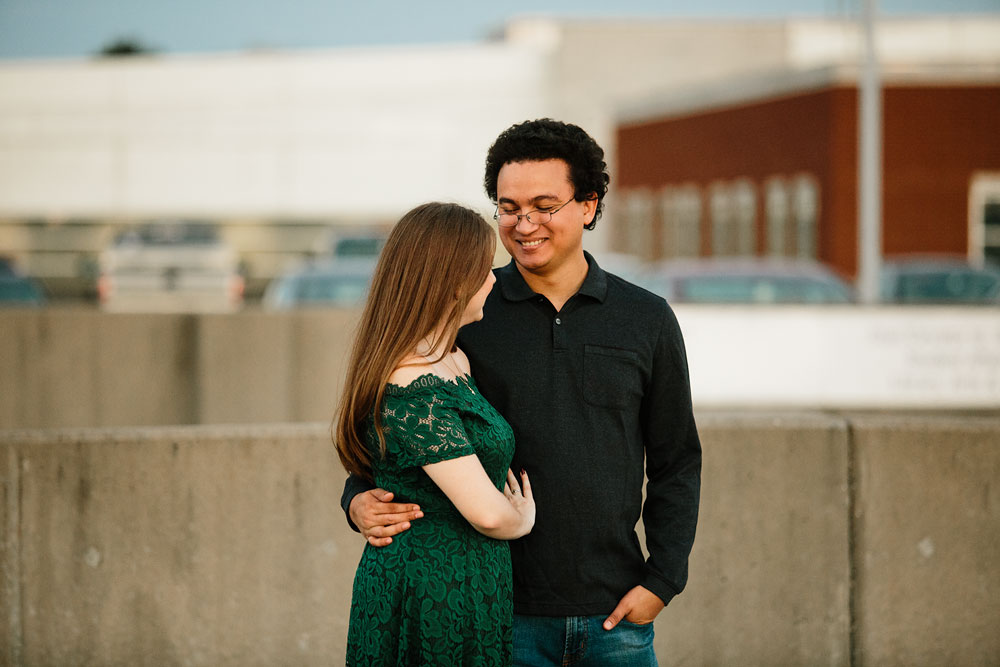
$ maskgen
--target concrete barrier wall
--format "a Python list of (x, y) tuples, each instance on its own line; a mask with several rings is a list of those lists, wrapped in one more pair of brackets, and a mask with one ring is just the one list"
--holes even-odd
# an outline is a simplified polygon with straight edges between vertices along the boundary
[(1000, 529), (1000, 431), (997, 420), (882, 417), (854, 419), (851, 424), (856, 493), (853, 557), (856, 569), (855, 613), (857, 665), (959, 665), (994, 666), (1000, 664)]
[(0, 425), (6, 428), (197, 423), (199, 413), (197, 338), (198, 319), (192, 316), (151, 315), (142, 317), (111, 315), (80, 309), (47, 309), (43, 311), (15, 311), (0, 313)]
[[(347, 527), (338, 505), (343, 474), (322, 424), (0, 432), (2, 606), (0, 612), (0, 664), (15, 667), (49, 665), (326, 665), (342, 663), (353, 570), (363, 544)], [(782, 665), (995, 665), (1000, 657), (1000, 558), (1000, 500), (995, 490), (1000, 471), (1000, 419), (980, 416), (965, 419), (702, 412), (698, 416), (705, 452), (702, 511), (687, 590), (657, 618), (655, 646), (664, 664), (777, 666)]]
[(328, 310), (276, 314), (250, 311), (231, 315), (108, 314), (89, 310), (52, 308), (39, 311), (12, 311), (0, 313), (0, 428), (43, 428), (330, 421), (341, 387), (344, 366), (358, 315), (356, 311)]
[(848, 514), (848, 432), (843, 420), (815, 414), (699, 415), (699, 428), (704, 450), (702, 499), (697, 536), (691, 559), (688, 589), (666, 608), (656, 622), (657, 652), (663, 664), (720, 665), (847, 665), (849, 656), (849, 598), (850, 584)]
[(117, 431), (99, 430), (2, 436), (4, 505), (3, 573), (4, 589), (0, 663), (7, 665), (159, 665), (249, 666), (254, 665), (330, 665), (343, 653), (353, 571), (362, 547), (361, 540), (347, 528), (338, 505), (343, 473), (321, 425), (247, 428), (208, 427)]
[[(229, 315), (162, 315), (108, 314), (82, 309), (49, 308), (37, 311), (0, 311), (0, 428), (40, 428), (330, 421), (339, 395), (343, 372), (358, 315), (357, 311), (325, 310), (272, 313), (251, 310)], [(887, 409), (972, 409), (1000, 414), (1000, 310), (988, 308), (878, 309), (808, 307), (738, 308), (678, 306), (677, 313), (686, 338), (695, 404), (701, 408), (824, 409), (878, 408)]]

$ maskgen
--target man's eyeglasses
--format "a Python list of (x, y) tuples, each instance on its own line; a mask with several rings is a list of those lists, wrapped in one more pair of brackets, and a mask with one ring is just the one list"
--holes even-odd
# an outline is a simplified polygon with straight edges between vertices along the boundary
[(552, 216), (573, 200), (573, 197), (562, 204), (554, 208), (541, 208), (521, 214), (511, 212), (501, 211), (498, 207), (493, 216), (498, 225), (504, 227), (514, 227), (518, 225), (523, 217), (530, 223), (536, 225), (544, 225), (551, 221)]

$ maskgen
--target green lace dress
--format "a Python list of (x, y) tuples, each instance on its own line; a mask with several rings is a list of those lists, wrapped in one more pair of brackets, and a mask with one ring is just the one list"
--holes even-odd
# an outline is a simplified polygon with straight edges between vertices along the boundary
[[(374, 457), (373, 471), (376, 486), (393, 491), (398, 501), (418, 503), (425, 514), (385, 547), (366, 546), (355, 576), (348, 637), (347, 664), (359, 666), (396, 665), (487, 666), (510, 665), (512, 636), (512, 578), (508, 543), (479, 534), (424, 472), (421, 466), (476, 453), (491, 480), (502, 491), (514, 446), (511, 427), (481, 395), (470, 376), (449, 381), (427, 373), (405, 387), (387, 384), (381, 417), (386, 443), (386, 458)], [(368, 443), (377, 452), (375, 429), (369, 428)]]

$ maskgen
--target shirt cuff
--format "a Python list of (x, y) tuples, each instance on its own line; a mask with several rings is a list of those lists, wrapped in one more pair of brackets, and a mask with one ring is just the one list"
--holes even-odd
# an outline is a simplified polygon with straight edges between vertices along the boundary
[(676, 589), (664, 580), (654, 573), (647, 567), (645, 575), (640, 585), (655, 594), (663, 603), (666, 607), (670, 602), (678, 593)]
[(353, 531), (361, 533), (359, 529), (351, 519), (349, 510), (351, 502), (355, 496), (374, 487), (365, 481), (353, 475), (349, 475), (345, 481), (343, 493), (342, 492), (341, 505), (343, 510), (348, 524)]

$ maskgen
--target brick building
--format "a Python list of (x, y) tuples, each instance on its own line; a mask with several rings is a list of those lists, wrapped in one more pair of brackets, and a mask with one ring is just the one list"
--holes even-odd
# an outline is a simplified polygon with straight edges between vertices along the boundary
[[(617, 134), (617, 178), (619, 202), (623, 215), (619, 249), (653, 259), (681, 256), (766, 255), (816, 258), (849, 277), (855, 275), (857, 260), (858, 89), (856, 69), (833, 68), (748, 78), (676, 95), (622, 112)], [(883, 72), (883, 254), (889, 256), (912, 253), (946, 253), (967, 256), (973, 263), (1000, 262), (1000, 72), (997, 68), (952, 69)]]

